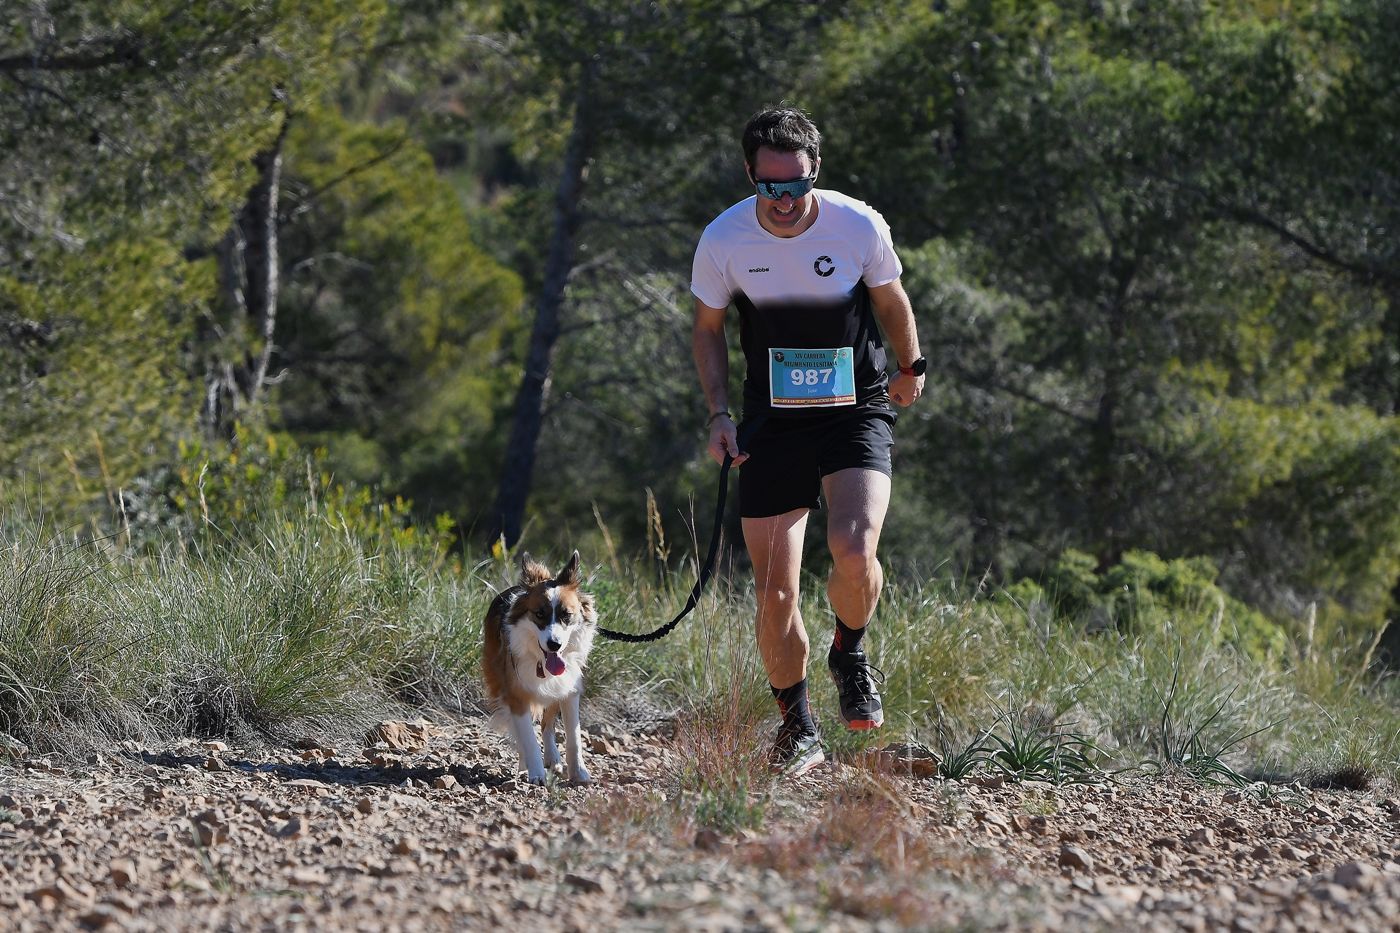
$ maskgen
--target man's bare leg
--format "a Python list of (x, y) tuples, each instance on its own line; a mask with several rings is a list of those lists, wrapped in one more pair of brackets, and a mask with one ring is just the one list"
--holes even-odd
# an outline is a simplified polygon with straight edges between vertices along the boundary
[(883, 573), (877, 558), (878, 541), (889, 502), (890, 478), (875, 470), (855, 468), (831, 474), (823, 480), (830, 511), (828, 522), (828, 542), (833, 558), (833, 568), (828, 581), (828, 595), (837, 619), (836, 638), (827, 657), (828, 667), (837, 686), (841, 716), (851, 730), (879, 729), (885, 718), (878, 685), (884, 677), (871, 667), (860, 643), (866, 626), (873, 614), (883, 585)]
[(756, 634), (762, 662), (774, 687), (785, 688), (796, 684), (806, 676), (809, 642), (799, 611), (798, 592), (803, 543), (809, 511), (803, 508), (770, 517), (741, 519), (745, 542), (753, 566), (757, 601)]
[(802, 774), (826, 759), (808, 700), (806, 677), (809, 643), (799, 610), (799, 582), (803, 540), (809, 509), (802, 508), (769, 518), (743, 518), (744, 536), (754, 568), (758, 610), (756, 626), (760, 654), (783, 719), (772, 750), (772, 764), (794, 774)]
[(827, 588), (830, 604), (837, 617), (851, 629), (863, 629), (873, 614), (883, 586), (883, 573), (877, 557), (878, 544), (890, 498), (891, 478), (876, 470), (853, 468), (829, 474), (823, 481), (825, 495), (829, 510), (827, 540), (834, 561)]

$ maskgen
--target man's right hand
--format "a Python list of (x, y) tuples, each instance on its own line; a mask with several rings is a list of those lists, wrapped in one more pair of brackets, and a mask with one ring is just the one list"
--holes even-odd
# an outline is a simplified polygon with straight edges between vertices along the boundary
[(726, 415), (719, 415), (711, 424), (708, 451), (717, 463), (723, 463), (726, 454), (733, 457), (733, 466), (738, 466), (748, 459), (749, 454), (740, 452), (737, 437), (737, 428), (732, 418)]

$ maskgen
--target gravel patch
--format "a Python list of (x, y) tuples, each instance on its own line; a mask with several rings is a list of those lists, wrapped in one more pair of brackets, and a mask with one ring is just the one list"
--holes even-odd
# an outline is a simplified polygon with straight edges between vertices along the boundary
[(308, 740), (291, 749), (255, 751), (192, 741), (157, 750), (128, 743), (78, 765), (20, 755), (0, 764), (0, 913), (9, 929), (177, 930), (214, 928), (475, 929), (526, 923), (541, 930), (826, 930), (959, 929), (1076, 930), (1396, 930), (1400, 909), (1400, 803), (1383, 792), (1315, 791), (1263, 795), (1161, 777), (1145, 783), (1061, 786), (941, 781), (908, 764), (920, 751), (901, 744), (858, 761), (834, 762), (763, 790), (758, 828), (724, 831), (697, 823), (679, 777), (693, 752), (666, 735), (596, 727), (587, 739), (592, 786), (532, 786), (515, 778), (513, 752), (477, 718), (447, 723), (383, 723), (354, 748), (328, 748)]

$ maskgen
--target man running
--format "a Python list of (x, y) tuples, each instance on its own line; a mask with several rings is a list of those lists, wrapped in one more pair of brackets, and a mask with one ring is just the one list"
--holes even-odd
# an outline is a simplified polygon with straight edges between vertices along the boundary
[[(808, 637), (799, 610), (800, 562), (808, 515), (824, 495), (828, 510), (827, 543), (834, 563), (827, 588), (836, 630), (826, 662), (838, 689), (842, 717), (851, 729), (877, 729), (884, 721), (876, 675), (860, 645), (884, 584), (876, 549), (890, 497), (893, 406), (910, 406), (923, 391), (925, 365), (888, 225), (872, 207), (836, 191), (814, 188), (820, 168), (820, 133), (804, 112), (784, 108), (763, 111), (751, 117), (741, 137), (746, 172), (757, 193), (723, 211), (705, 230), (695, 253), (691, 286), (695, 299), (693, 352), (709, 413), (709, 451), (718, 462), (730, 454), (740, 469), (740, 502), (744, 538), (755, 573), (758, 646), (783, 720), (772, 752), (775, 762), (799, 774), (824, 761), (821, 740), (807, 700)], [(725, 316), (730, 303), (737, 307), (747, 371), (743, 392), (743, 425), (737, 425), (730, 410)], [(881, 328), (894, 353), (898, 371), (890, 377)]]

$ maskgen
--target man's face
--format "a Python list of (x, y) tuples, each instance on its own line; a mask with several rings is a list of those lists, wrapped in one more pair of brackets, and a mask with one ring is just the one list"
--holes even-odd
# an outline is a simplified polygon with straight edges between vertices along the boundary
[[(810, 226), (814, 204), (814, 196), (810, 192), (797, 199), (786, 193), (779, 200), (771, 200), (760, 195), (756, 207), (760, 223), (771, 232), (779, 236), (795, 236)], [(814, 166), (807, 153), (782, 151), (763, 146), (757, 150), (753, 164), (747, 166), (752, 181), (791, 181), (810, 176), (820, 164), (820, 159)]]

